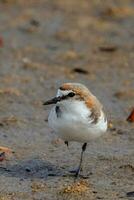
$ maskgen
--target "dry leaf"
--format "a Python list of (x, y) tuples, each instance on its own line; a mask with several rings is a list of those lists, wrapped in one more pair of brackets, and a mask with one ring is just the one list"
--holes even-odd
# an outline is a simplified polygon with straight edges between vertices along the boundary
[(134, 107), (132, 111), (130, 114), (127, 119), (127, 121), (132, 122), (134, 122)]

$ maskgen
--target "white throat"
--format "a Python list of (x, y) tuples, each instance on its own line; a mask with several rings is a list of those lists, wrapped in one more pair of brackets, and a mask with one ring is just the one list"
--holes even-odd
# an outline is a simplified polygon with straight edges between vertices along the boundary
[(56, 104), (59, 105), (64, 116), (64, 117), (77, 118), (81, 118), (86, 119), (84, 118), (88, 119), (87, 118), (91, 113), (89, 109), (87, 107), (84, 101), (77, 100), (71, 99), (66, 99), (68, 100), (64, 100)]

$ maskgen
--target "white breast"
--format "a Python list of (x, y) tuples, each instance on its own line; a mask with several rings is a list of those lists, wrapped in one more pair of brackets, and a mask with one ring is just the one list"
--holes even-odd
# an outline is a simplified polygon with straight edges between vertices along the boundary
[(94, 138), (98, 137), (99, 136), (106, 131), (107, 127), (107, 122), (104, 121), (104, 117), (103, 113), (102, 113), (98, 122), (99, 123), (93, 124), (91, 123), (89, 117), (91, 114), (91, 112), (87, 107), (84, 102), (84, 101), (69, 100), (65, 100), (65, 101), (55, 104), (59, 106), (60, 106), (61, 114), (60, 118), (59, 116), (58, 118), (57, 115), (55, 111), (55, 105), (50, 112), (48, 120), (50, 126), (54, 131), (56, 133), (64, 140), (70, 141), (87, 142)]

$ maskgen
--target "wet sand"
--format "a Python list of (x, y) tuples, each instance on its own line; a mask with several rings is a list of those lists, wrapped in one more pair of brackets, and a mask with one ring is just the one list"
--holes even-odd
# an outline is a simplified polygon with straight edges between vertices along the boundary
[[(71, 0), (67, 1), (61, 0), (47, 1), (49, 0), (30, 1), (4, 0), (0, 2), (0, 146), (10, 147), (13, 151), (13, 155), (6, 155), (6, 160), (0, 162), (0, 200), (51, 200), (75, 199), (94, 200), (100, 199), (107, 200), (134, 199), (134, 194), (128, 192), (134, 191), (134, 124), (125, 121), (134, 105), (134, 6), (134, 2), (131, 0), (104, 1), (106, 2), (95, 0), (89, 1)], [(68, 175), (68, 170), (77, 166), (80, 158), (81, 144), (75, 143), (69, 143), (69, 150), (60, 139), (58, 139), (48, 126), (47, 119), (50, 107), (42, 107), (42, 101), (46, 100), (55, 95), (56, 90), (60, 84), (67, 81), (72, 82), (80, 82), (86, 85), (99, 99), (105, 107), (110, 125), (108, 132), (104, 137), (90, 143), (85, 154), (84, 167), (84, 173), (89, 175), (88, 179), (80, 181), (79, 185), (73, 185), (74, 178)]]

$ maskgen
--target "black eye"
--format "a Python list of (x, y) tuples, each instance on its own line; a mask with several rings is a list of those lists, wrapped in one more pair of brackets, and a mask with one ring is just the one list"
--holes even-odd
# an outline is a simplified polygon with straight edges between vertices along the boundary
[(75, 93), (73, 92), (71, 92), (67, 95), (70, 97), (76, 96), (75, 95)]

